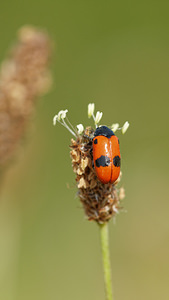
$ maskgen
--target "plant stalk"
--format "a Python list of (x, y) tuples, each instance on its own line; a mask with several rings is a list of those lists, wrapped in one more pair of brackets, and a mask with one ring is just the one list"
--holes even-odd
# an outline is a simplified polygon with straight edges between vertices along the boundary
[(106, 296), (106, 300), (113, 300), (112, 286), (111, 273), (110, 257), (109, 252), (109, 245), (108, 228), (108, 224), (107, 222), (103, 224), (99, 224), (100, 229), (101, 247), (102, 251), (102, 255), (104, 274), (105, 290)]

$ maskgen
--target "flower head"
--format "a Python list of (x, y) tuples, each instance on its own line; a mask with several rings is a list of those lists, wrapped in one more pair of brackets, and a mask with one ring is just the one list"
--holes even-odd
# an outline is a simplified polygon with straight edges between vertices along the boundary
[[(83, 206), (86, 215), (89, 220), (94, 220), (100, 223), (106, 222), (118, 213), (120, 209), (120, 200), (124, 198), (124, 188), (118, 189), (118, 191), (116, 187), (120, 180), (121, 176), (121, 171), (119, 177), (113, 184), (109, 182), (105, 184), (100, 181), (95, 170), (93, 160), (93, 140), (95, 129), (90, 126), (85, 129), (81, 123), (76, 126), (77, 132), (68, 120), (66, 116), (67, 110), (61, 111), (52, 119), (55, 125), (57, 121), (65, 127), (73, 134), (75, 138), (71, 139), (71, 143), (70, 147), (71, 149), (70, 154), (72, 162), (73, 171), (75, 172), (79, 198)], [(101, 119), (103, 113), (98, 111), (94, 117), (94, 103), (88, 105), (88, 117), (93, 117), (94, 123), (100, 136), (103, 127), (105, 128), (106, 126), (102, 126), (97, 128), (97, 125)], [(113, 124), (114, 131), (119, 128), (119, 124)], [(120, 158), (116, 156), (116, 159), (114, 160), (114, 164), (119, 167), (117, 158)], [(111, 130), (107, 128), (109, 135), (111, 132), (114, 137), (114, 134)], [(122, 128), (125, 129), (125, 123)]]

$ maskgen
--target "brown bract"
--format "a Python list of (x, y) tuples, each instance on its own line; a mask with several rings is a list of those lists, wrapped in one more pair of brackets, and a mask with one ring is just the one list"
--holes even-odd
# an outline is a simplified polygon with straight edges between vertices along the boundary
[[(84, 207), (85, 213), (89, 220), (94, 220), (99, 223), (103, 223), (109, 220), (113, 216), (117, 213), (120, 208), (120, 190), (118, 191), (116, 187), (117, 182), (113, 184), (105, 184), (101, 183), (97, 177), (93, 166), (92, 151), (92, 145), (91, 138), (94, 131), (91, 127), (87, 127), (83, 136), (79, 136), (76, 140), (72, 139), (70, 147), (71, 147), (70, 155), (71, 155), (73, 171), (75, 172), (76, 176), (76, 180), (78, 189), (78, 193), (80, 200)], [(124, 196), (124, 188), (121, 192)], [(119, 178), (117, 181), (119, 182)]]
[(0, 72), (0, 167), (4, 166), (12, 157), (19, 143), (25, 132), (26, 125), (35, 108), (35, 104), (38, 97), (45, 93), (49, 89), (51, 82), (51, 76), (49, 70), (49, 62), (51, 54), (51, 42), (48, 36), (44, 31), (28, 26), (21, 28), (18, 34), (18, 40), (14, 47), (12, 48), (8, 57), (2, 64)]

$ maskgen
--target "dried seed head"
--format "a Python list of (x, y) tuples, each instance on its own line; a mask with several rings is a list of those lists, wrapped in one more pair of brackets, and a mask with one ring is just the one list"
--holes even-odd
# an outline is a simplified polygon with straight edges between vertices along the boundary
[(20, 141), (24, 134), (27, 122), (35, 108), (35, 103), (37, 98), (49, 90), (51, 83), (51, 76), (49, 70), (48, 70), (51, 53), (51, 42), (48, 36), (44, 31), (28, 26), (21, 28), (18, 34), (18, 41), (11, 51), (9, 56), (2, 64), (0, 72), (0, 167), (4, 166), (12, 157)]
[(76, 175), (76, 179), (78, 190), (78, 194), (83, 205), (86, 214), (89, 220), (94, 220), (100, 223), (103, 223), (107, 221), (119, 211), (120, 207), (120, 199), (116, 188), (116, 184), (104, 184), (100, 182), (96, 175), (95, 171), (93, 167), (92, 156), (92, 144), (90, 141), (90, 137), (93, 135), (94, 131), (91, 127), (87, 127), (83, 135), (82, 136), (78, 136), (76, 140), (72, 139), (70, 147), (71, 147), (70, 155), (71, 155), (73, 171), (74, 171)]

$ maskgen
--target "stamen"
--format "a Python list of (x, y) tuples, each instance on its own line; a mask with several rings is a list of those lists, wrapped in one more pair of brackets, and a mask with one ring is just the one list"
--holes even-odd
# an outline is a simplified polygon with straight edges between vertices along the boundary
[(102, 117), (103, 113), (99, 111), (96, 113), (95, 121), (94, 119), (95, 123), (96, 126), (100, 121)]
[(70, 133), (76, 137), (78, 136), (72, 131), (74, 130), (71, 130), (71, 129), (66, 123), (64, 119), (62, 119), (63, 124), (65, 127), (66, 128), (67, 128)]
[(88, 106), (88, 118), (92, 118), (90, 117), (93, 116), (95, 107), (95, 104), (93, 103), (89, 103)]
[(76, 126), (78, 130), (78, 134), (82, 134), (82, 133), (84, 130), (84, 128), (82, 124), (79, 124)]
[(75, 129), (69, 120), (67, 116), (66, 119), (66, 120), (69, 124), (75, 133), (78, 134), (77, 130)]
[[(57, 121), (69, 131), (73, 136), (77, 137), (77, 135), (75, 133), (76, 131), (71, 124), (66, 116), (66, 115), (68, 111), (67, 109), (65, 110), (58, 111), (60, 112), (58, 114), (54, 116), (53, 121), (53, 125), (57, 125), (56, 124)], [(73, 129), (73, 130), (67, 125), (64, 119), (65, 119), (65, 118)]]
[(113, 132), (116, 132), (119, 128), (119, 123), (114, 123), (116, 124), (112, 124), (111, 128)]
[(123, 126), (122, 129), (122, 134), (126, 134), (125, 133), (127, 130), (129, 126), (129, 122), (127, 121), (126, 121)]

